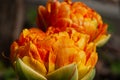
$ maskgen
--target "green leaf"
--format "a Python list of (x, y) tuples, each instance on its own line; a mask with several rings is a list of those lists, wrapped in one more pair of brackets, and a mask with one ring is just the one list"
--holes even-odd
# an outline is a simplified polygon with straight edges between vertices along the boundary
[(93, 80), (93, 79), (95, 75), (95, 69), (91, 69), (81, 80)]
[(47, 77), (48, 80), (78, 80), (78, 74), (77, 65), (75, 64), (69, 64), (71, 65), (64, 66), (60, 68), (55, 71), (48, 74)]
[(28, 66), (19, 58), (18, 58), (16, 62), (16, 70), (17, 72), (20, 77), (19, 76), (20, 80), (47, 80), (44, 76), (40, 74)]

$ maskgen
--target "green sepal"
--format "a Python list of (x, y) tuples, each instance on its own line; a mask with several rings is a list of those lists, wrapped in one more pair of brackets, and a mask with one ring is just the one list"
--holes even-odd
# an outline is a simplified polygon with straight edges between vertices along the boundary
[(19, 58), (17, 60), (16, 59), (15, 68), (19, 76), (19, 80), (47, 80), (44, 76), (40, 74), (28, 66)]
[(93, 79), (95, 75), (95, 69), (91, 69), (82, 79), (79, 80), (93, 80)]
[(77, 65), (75, 64), (70, 64), (65, 66), (64, 66), (56, 70), (55, 71), (48, 74), (47, 77), (48, 80), (78, 80), (78, 74)]
[(107, 38), (104, 38), (98, 41), (96, 44), (97, 47), (101, 47), (105, 44), (107, 43), (111, 36), (111, 34), (109, 34), (105, 37)]

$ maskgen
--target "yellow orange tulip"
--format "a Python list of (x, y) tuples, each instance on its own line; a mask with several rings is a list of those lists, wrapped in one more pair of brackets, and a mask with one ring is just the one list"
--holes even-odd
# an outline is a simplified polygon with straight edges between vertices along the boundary
[(36, 21), (39, 28), (36, 28), (24, 29), (17, 40), (13, 42), (10, 48), (11, 52), (10, 57), (11, 62), (13, 65), (16, 71), (20, 77), (18, 78), (21, 80), (73, 80), (93, 80), (93, 78), (95, 74), (95, 66), (97, 62), (98, 58), (97, 52), (96, 51), (96, 47), (101, 46), (107, 42), (110, 37), (110, 34), (108, 34), (107, 29), (108, 26), (102, 20), (101, 16), (96, 12), (83, 3), (81, 2), (73, 2), (70, 0), (65, 0), (61, 2), (57, 0), (48, 0), (47, 5), (45, 6), (39, 6), (38, 9), (37, 21)]
[(72, 29), (67, 29), (67, 31), (51, 34), (46, 34), (40, 30), (38, 29), (33, 28), (31, 29), (24, 29), (20, 36), (18, 40), (13, 42), (13, 43), (11, 46), (11, 58), (12, 62), (14, 62), (19, 58), (28, 66), (40, 74), (44, 76), (64, 66), (66, 66), (73, 63), (77, 65), (79, 79), (83, 78), (90, 70), (94, 68), (97, 61), (97, 57), (96, 46), (95, 44), (91, 42), (89, 44), (89, 39), (90, 39), (89, 35), (83, 34), (76, 31)]
[[(47, 27), (53, 26), (56, 30), (56, 32), (62, 31), (66, 30), (67, 27), (71, 27), (79, 32), (90, 35), (90, 41), (93, 41), (97, 43), (97, 44), (101, 42), (101, 40), (107, 41), (110, 36), (107, 32), (107, 29), (108, 25), (104, 23), (103, 22), (101, 17), (97, 12), (90, 8), (88, 6), (81, 2), (71, 2), (71, 0), (65, 0), (62, 2), (60, 2), (56, 0), (48, 0), (48, 2), (46, 6), (45, 7), (40, 5), (38, 8), (37, 25), (42, 29), (45, 31)], [(103, 37), (104, 35), (104, 39)]]

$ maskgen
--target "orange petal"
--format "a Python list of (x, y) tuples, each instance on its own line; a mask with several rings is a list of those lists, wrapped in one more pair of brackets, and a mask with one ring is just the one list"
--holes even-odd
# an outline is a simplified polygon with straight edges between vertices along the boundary
[(85, 52), (86, 50), (86, 54), (87, 58), (86, 57), (87, 61), (86, 59), (86, 65), (89, 66), (94, 67), (96, 63), (98, 58), (96, 50), (96, 45), (93, 43), (89, 43), (88, 46), (87, 45)]

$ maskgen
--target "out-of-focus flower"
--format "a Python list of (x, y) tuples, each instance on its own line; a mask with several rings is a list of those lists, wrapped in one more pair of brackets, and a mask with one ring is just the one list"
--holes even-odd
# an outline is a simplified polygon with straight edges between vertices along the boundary
[(85, 5), (84, 3), (80, 2), (71, 2), (71, 0), (65, 0), (62, 2), (60, 2), (56, 0), (48, 0), (48, 2), (45, 8), (44, 6), (39, 6), (38, 9), (37, 24), (41, 29), (46, 30), (46, 28), (51, 27), (49, 26), (53, 26), (53, 27), (56, 33), (57, 32), (66, 30), (67, 27), (71, 27), (79, 32), (90, 35), (90, 42), (95, 42), (97, 46), (101, 46), (105, 43), (106, 43), (109, 38), (110, 38), (110, 34), (107, 33), (107, 26), (108, 28), (107, 24), (103, 23), (101, 16), (96, 12), (92, 9)]
[(23, 75), (19, 78), (22, 78), (30, 80), (70, 80), (68, 79), (75, 80), (89, 80), (90, 78), (92, 79), (94, 75), (94, 68), (97, 61), (98, 57), (97, 58), (96, 46), (93, 42), (89, 42), (90, 36), (86, 34), (80, 33), (77, 31), (73, 29), (69, 28), (65, 31), (52, 34), (45, 33), (38, 29), (33, 28), (31, 29), (24, 29), (20, 36), (18, 40), (14, 41), (11, 46), (11, 53), (10, 57), (15, 68), (19, 75)]

